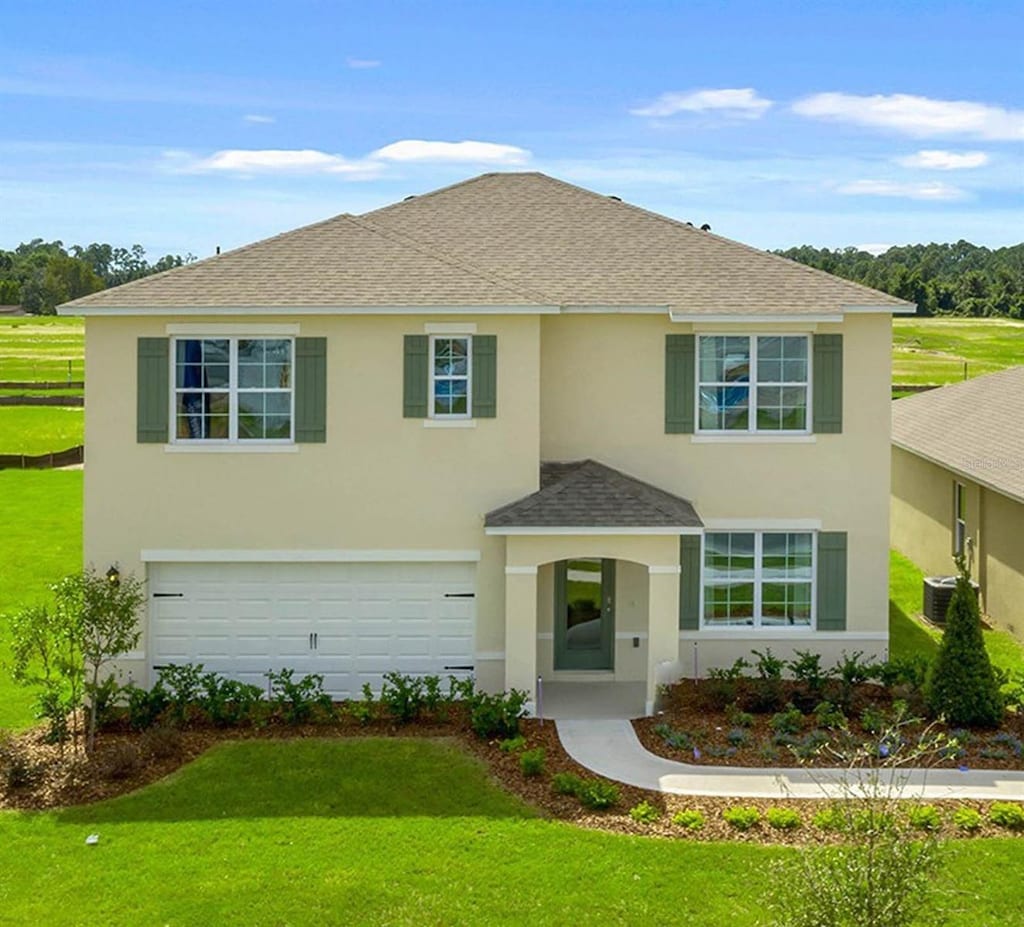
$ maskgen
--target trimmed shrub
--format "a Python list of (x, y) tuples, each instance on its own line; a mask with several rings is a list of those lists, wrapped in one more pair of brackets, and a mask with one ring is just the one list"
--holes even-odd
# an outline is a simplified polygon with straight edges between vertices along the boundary
[(591, 779), (582, 782), (576, 794), (581, 803), (587, 808), (602, 810), (610, 808), (618, 804), (620, 797), (620, 791), (617, 785), (603, 780)]
[(484, 739), (496, 738), (509, 739), (519, 735), (519, 720), (525, 713), (525, 705), (529, 696), (524, 692), (513, 689), (506, 693), (489, 694), (481, 692), (474, 692), (469, 699), (470, 713), (470, 726), (477, 736)]
[(560, 772), (553, 775), (551, 780), (552, 790), (557, 794), (577, 796), (582, 788), (584, 781), (581, 777), (572, 773)]
[(156, 726), (146, 730), (140, 739), (140, 748), (142, 752), (158, 759), (168, 759), (180, 755), (183, 749), (183, 739), (179, 731), (173, 727), (163, 726)]
[(534, 749), (523, 752), (519, 758), (521, 772), (526, 777), (531, 778), (540, 776), (544, 772), (545, 764), (545, 751), (543, 747), (539, 747)]
[(760, 813), (756, 808), (749, 806), (734, 806), (723, 811), (722, 815), (724, 820), (733, 828), (740, 831), (747, 831), (758, 825), (761, 819)]
[(525, 737), (521, 735), (515, 737), (506, 739), (499, 741), (498, 746), (500, 751), (506, 753), (516, 753), (525, 749), (527, 741)]
[(800, 710), (790, 703), (784, 710), (773, 715), (769, 723), (772, 730), (776, 733), (793, 735), (797, 734), (803, 729), (804, 717)]
[(766, 813), (765, 818), (769, 826), (774, 829), (781, 830), (794, 830), (800, 828), (802, 824), (802, 820), (798, 812), (789, 808), (780, 808), (772, 807)]
[(943, 716), (950, 725), (978, 727), (998, 727), (1003, 715), (1003, 702), (982, 635), (980, 611), (963, 557), (956, 559), (960, 572), (948, 609), (945, 631), (928, 680), (926, 696), (929, 708), (935, 716)]
[(942, 817), (938, 809), (932, 805), (925, 804), (911, 807), (907, 816), (908, 820), (912, 827), (923, 830), (937, 830), (941, 828), (942, 824)]
[(989, 820), (994, 824), (1009, 830), (1017, 831), (1024, 830), (1024, 809), (1019, 804), (1011, 802), (994, 802), (991, 806), (989, 812)]
[(659, 820), (661, 816), (661, 811), (655, 806), (644, 800), (639, 803), (630, 809), (629, 812), (631, 819), (639, 823), (653, 823)]
[(846, 727), (847, 723), (847, 719), (841, 708), (826, 700), (818, 703), (814, 712), (817, 725), (822, 728), (834, 730)]
[(826, 808), (815, 813), (812, 819), (812, 824), (818, 829), (831, 832), (837, 831), (842, 827), (844, 822), (841, 813), (835, 808)]
[(955, 827), (959, 830), (967, 832), (975, 832), (981, 828), (983, 821), (983, 817), (976, 809), (969, 807), (960, 807), (954, 813), (952, 817), (952, 821)]
[(676, 813), (672, 818), (672, 823), (687, 830), (694, 831), (702, 830), (705, 825), (706, 821), (704, 814), (700, 811), (695, 809), (686, 809)]

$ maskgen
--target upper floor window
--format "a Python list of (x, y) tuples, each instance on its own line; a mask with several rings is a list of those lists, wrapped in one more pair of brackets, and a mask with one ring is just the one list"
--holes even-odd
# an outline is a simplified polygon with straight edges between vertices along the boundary
[(750, 626), (769, 627), (811, 626), (814, 585), (813, 554), (813, 534), (809, 532), (706, 532), (704, 540), (704, 627)]
[(175, 440), (235, 442), (255, 441), (288, 442), (293, 441), (294, 397), (292, 372), (294, 344), (291, 338), (177, 338), (175, 342), (173, 407)]
[(471, 408), (471, 366), (472, 338), (468, 336), (431, 336), (431, 416), (435, 418), (450, 418), (469, 417)]
[(806, 432), (808, 428), (809, 338), (804, 335), (760, 336), (699, 336), (698, 369), (699, 432)]

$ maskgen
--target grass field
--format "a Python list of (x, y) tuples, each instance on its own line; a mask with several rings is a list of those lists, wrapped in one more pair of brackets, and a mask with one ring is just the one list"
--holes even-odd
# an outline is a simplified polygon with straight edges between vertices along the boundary
[(84, 325), (79, 317), (51, 317), (0, 318), (0, 381), (54, 381), (65, 382), (69, 379), (79, 381), (84, 379)]
[(969, 378), (1024, 363), (1024, 322), (999, 319), (955, 319), (951, 318), (909, 319), (895, 318), (893, 324), (893, 384), (949, 383), (963, 380), (965, 360)]
[[(3, 531), (0, 535), (0, 616), (26, 604), (45, 601), (48, 595), (47, 585), (81, 567), (82, 471), (36, 471), (0, 470), (0, 497), (3, 513)], [(32, 693), (13, 684), (5, 667), (0, 665), (0, 727), (25, 727), (33, 721)], [(0, 663), (6, 663), (8, 656), (6, 629), (0, 625)]]
[(16, 454), (39, 455), (70, 448), (83, 443), (84, 423), (84, 411), (82, 407), (46, 406), (0, 406), (0, 454)]
[[(767, 865), (791, 851), (731, 843), (703, 843), (614, 835), (544, 820), (489, 782), (484, 767), (455, 748), (436, 741), (368, 739), (233, 743), (220, 746), (162, 782), (121, 799), (55, 813), (0, 813), (0, 921), (13, 924), (198, 925), (309, 925), (340, 922), (363, 925), (644, 924), (690, 923), (710, 927), (763, 924), (761, 895), (768, 882)], [(938, 884), (951, 927), (1015, 923), (1024, 904), (1024, 839), (956, 842)], [(83, 844), (89, 833), (100, 835), (96, 847)]]

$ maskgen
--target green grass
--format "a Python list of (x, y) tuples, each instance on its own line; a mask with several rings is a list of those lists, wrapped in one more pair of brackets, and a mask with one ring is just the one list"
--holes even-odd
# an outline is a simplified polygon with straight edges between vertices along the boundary
[[(3, 531), (0, 542), (0, 616), (10, 613), (24, 604), (47, 601), (49, 584), (80, 568), (82, 561), (82, 471), (34, 471), (0, 470), (0, 497), (3, 507)], [(5, 666), (9, 656), (6, 623), (0, 618), (0, 728), (21, 728), (33, 723), (32, 692), (14, 685)]]
[(0, 406), (0, 454), (16, 454), (39, 455), (66, 449), (83, 443), (84, 427), (84, 411), (82, 407), (44, 406)]
[(912, 318), (893, 320), (893, 384), (951, 383), (964, 380), (964, 364), (966, 360), (968, 378), (1020, 364), (1024, 358), (1024, 322), (1001, 319)]
[(84, 380), (84, 326), (81, 317), (20, 317), (0, 320), (0, 381), (55, 381), (66, 382), (69, 378), (69, 365), (72, 380)]
[[(922, 610), (922, 587), (923, 573), (914, 563), (894, 549), (890, 554), (890, 613), (889, 618), (890, 652), (893, 657), (905, 657), (920, 654), (930, 658), (937, 653), (941, 632), (925, 624), (920, 617)], [(1010, 634), (1002, 630), (990, 629), (982, 631), (992, 664), (1008, 670), (1024, 670), (1024, 647)]]
[[(597, 832), (543, 819), (489, 782), (485, 768), (453, 746), (426, 740), (370, 739), (236, 742), (219, 746), (168, 779), (121, 799), (55, 813), (0, 813), (0, 921), (15, 924), (193, 925), (438, 924), (650, 924), (754, 925), (762, 921), (761, 894), (768, 883), (766, 865), (792, 852), (743, 844), (670, 841)], [(1024, 903), (1024, 841), (1009, 839), (955, 843), (939, 888), (957, 891), (946, 900), (952, 927), (1014, 923)], [(83, 844), (89, 833), (100, 834), (96, 847)]]

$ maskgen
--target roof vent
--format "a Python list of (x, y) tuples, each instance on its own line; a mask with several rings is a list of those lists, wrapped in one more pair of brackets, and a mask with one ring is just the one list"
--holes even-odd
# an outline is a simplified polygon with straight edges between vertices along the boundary
[(215, 249), (215, 253), (218, 257), (219, 256), (221, 252), (221, 248), (218, 244)]
[(705, 223), (700, 226), (702, 231), (709, 232), (711, 231), (711, 227), (710, 224)]
[(690, 227), (693, 227), (693, 222), (691, 221), (687, 221), (685, 224)]
[(608, 198), (617, 202), (622, 202), (621, 197), (620, 197), (616, 195), (609, 195)]
[(408, 201), (413, 199), (417, 197), (414, 195), (409, 195), (404, 198), (403, 201)]

